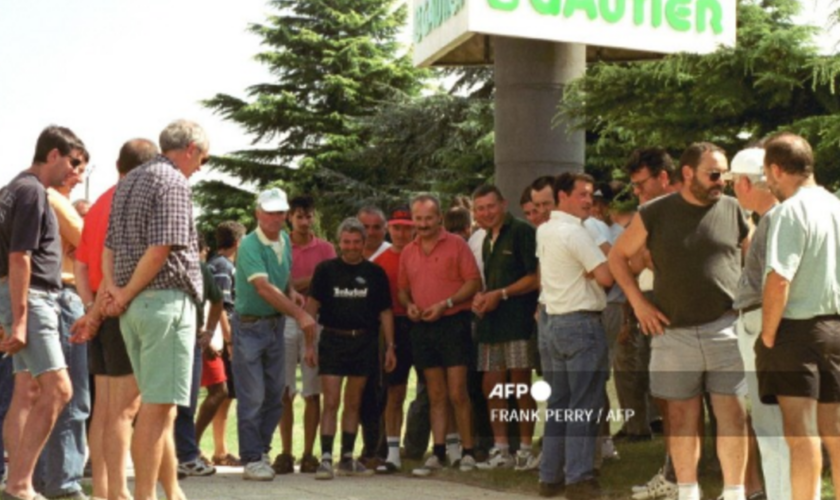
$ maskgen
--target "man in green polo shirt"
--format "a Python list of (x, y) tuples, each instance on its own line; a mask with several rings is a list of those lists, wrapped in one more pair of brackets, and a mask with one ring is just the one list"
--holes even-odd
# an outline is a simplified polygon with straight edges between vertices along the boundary
[(268, 459), (273, 432), (282, 416), (282, 398), (285, 388), (284, 323), (287, 315), (295, 320), (306, 334), (314, 334), (315, 322), (302, 308), (303, 297), (294, 291), (290, 277), (292, 249), (289, 237), (283, 230), (289, 206), (285, 192), (277, 187), (261, 192), (257, 201), (256, 217), (258, 221), (258, 228), (242, 240), (236, 260), (235, 306), (232, 368), (237, 398), (238, 434), (241, 460), (244, 466), (243, 478), (247, 480), (272, 480), (275, 474)]
[(494, 444), (489, 460), (480, 468), (510, 468), (514, 466), (524, 469), (532, 459), (531, 446), (535, 421), (530, 418), (537, 406), (534, 400), (528, 393), (516, 399), (519, 412), (515, 412), (520, 430), (520, 448), (515, 457), (510, 454), (507, 433), (509, 417), (507, 397), (494, 390), (509, 381), (515, 384), (531, 384), (531, 370), (536, 366), (534, 342), (534, 314), (537, 304), (537, 290), (538, 286), (535, 229), (528, 223), (511, 215), (507, 210), (507, 202), (495, 185), (483, 185), (473, 193), (473, 202), (476, 219), (487, 232), (482, 249), (484, 266), (485, 290), (475, 295), (472, 308), (479, 318), (477, 328), (479, 349), (478, 370), (484, 373), (482, 386), (487, 397), (494, 437)]

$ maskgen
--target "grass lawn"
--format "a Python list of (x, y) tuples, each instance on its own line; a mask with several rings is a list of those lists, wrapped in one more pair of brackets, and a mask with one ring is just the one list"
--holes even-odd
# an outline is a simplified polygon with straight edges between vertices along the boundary
[[(650, 442), (617, 444), (620, 460), (605, 461), (600, 476), (601, 487), (615, 499), (630, 499), (630, 486), (644, 483), (663, 465), (664, 445), (660, 436)], [(467, 474), (452, 470), (445, 470), (435, 476), (437, 479), (454, 481), (491, 489), (536, 495), (538, 491), (536, 472), (524, 473), (511, 470), (475, 471)], [(707, 499), (715, 499), (723, 487), (719, 473), (710, 472), (704, 460), (701, 464), (700, 483)], [(303, 448), (303, 417), (304, 403), (302, 397), (296, 397), (294, 403), (296, 416), (293, 438), (293, 454), (299, 461)], [(226, 435), (228, 448), (233, 454), (238, 454), (238, 443), (236, 429), (235, 402), (231, 407)], [(206, 455), (213, 456), (212, 428), (208, 427), (199, 446)], [(824, 477), (822, 499), (833, 499), (833, 488), (830, 477)], [(404, 474), (409, 477), (411, 469), (420, 465), (419, 461), (404, 460), (403, 465)], [(275, 433), (272, 445), (272, 459), (281, 450), (279, 432)], [(416, 380), (412, 370), (406, 405), (413, 399)], [(713, 449), (713, 440), (708, 436), (704, 443), (704, 456), (709, 456)], [(613, 409), (618, 407), (612, 381), (608, 389)], [(356, 444), (356, 454), (361, 453), (362, 444), (360, 432)], [(542, 423), (538, 423), (535, 436), (542, 436)], [(319, 441), (315, 440), (315, 456), (320, 455)], [(613, 422), (613, 432), (617, 431), (621, 423)], [(203, 389), (199, 401), (206, 395)]]

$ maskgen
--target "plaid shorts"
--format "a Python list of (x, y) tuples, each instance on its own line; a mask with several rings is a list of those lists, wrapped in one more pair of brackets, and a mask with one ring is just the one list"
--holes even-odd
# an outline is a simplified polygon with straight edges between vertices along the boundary
[(478, 362), (478, 372), (502, 371), (512, 369), (531, 369), (536, 366), (535, 347), (535, 338), (527, 340), (520, 340), (498, 343), (479, 343)]

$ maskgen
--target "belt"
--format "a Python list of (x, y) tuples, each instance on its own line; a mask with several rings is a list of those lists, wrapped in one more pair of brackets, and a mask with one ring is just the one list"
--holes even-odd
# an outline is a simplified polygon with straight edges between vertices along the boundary
[(264, 320), (273, 319), (281, 317), (281, 315), (259, 316), (239, 315), (239, 321), (246, 324), (255, 323), (259, 321)]
[(739, 314), (745, 314), (759, 309), (762, 307), (762, 303), (758, 303), (738, 310)]
[(366, 329), (355, 329), (349, 330), (332, 328), (328, 327), (324, 327), (323, 330), (325, 332), (341, 335), (353, 337), (361, 336), (368, 333), (370, 331)]

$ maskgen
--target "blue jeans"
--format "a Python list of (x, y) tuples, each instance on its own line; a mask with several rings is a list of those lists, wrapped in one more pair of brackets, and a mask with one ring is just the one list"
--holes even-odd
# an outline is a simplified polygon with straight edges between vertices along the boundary
[(174, 433), (176, 452), (179, 463), (184, 463), (193, 461), (199, 457), (200, 452), (198, 444), (196, 440), (195, 417), (198, 395), (200, 384), (202, 361), (202, 353), (200, 348), (197, 344), (195, 349), (190, 397), (190, 406), (177, 406), (177, 415), (174, 424)]
[(273, 434), (281, 417), (283, 408), (282, 396), (285, 389), (284, 351), (285, 347), (284, 326), (285, 318), (281, 316), (262, 319), (252, 323), (242, 323), (237, 315), (233, 316), (233, 352), (232, 367), (237, 398), (238, 433), (241, 459), (243, 464), (261, 460), (263, 455), (269, 453)]
[[(13, 392), (14, 384), (13, 365), (11, 356), (0, 359), (0, 428), (1, 428), (10, 405)], [(0, 459), (0, 477), (5, 474), (6, 467), (5, 460)], [(0, 432), (0, 457), (3, 457), (4, 451), (2, 432)]]
[(551, 395), (548, 401), (539, 480), (546, 483), (557, 483), (574, 484), (594, 477), (593, 466), (599, 423), (605, 416), (600, 414), (603, 407), (604, 386), (608, 376), (608, 351), (605, 334), (599, 313), (577, 312), (560, 315), (548, 315), (541, 306), (539, 328), (539, 346), (544, 378), (551, 388)]
[(39, 459), (33, 479), (37, 489), (47, 497), (69, 495), (82, 490), (81, 483), (84, 469), (87, 444), (86, 439), (86, 421), (90, 413), (90, 394), (87, 353), (87, 345), (73, 344), (69, 342), (70, 326), (84, 314), (82, 301), (73, 288), (64, 288), (59, 292), (57, 301), (60, 311), (60, 324), (59, 328), (61, 344), (73, 390), (73, 396), (60, 414)]

